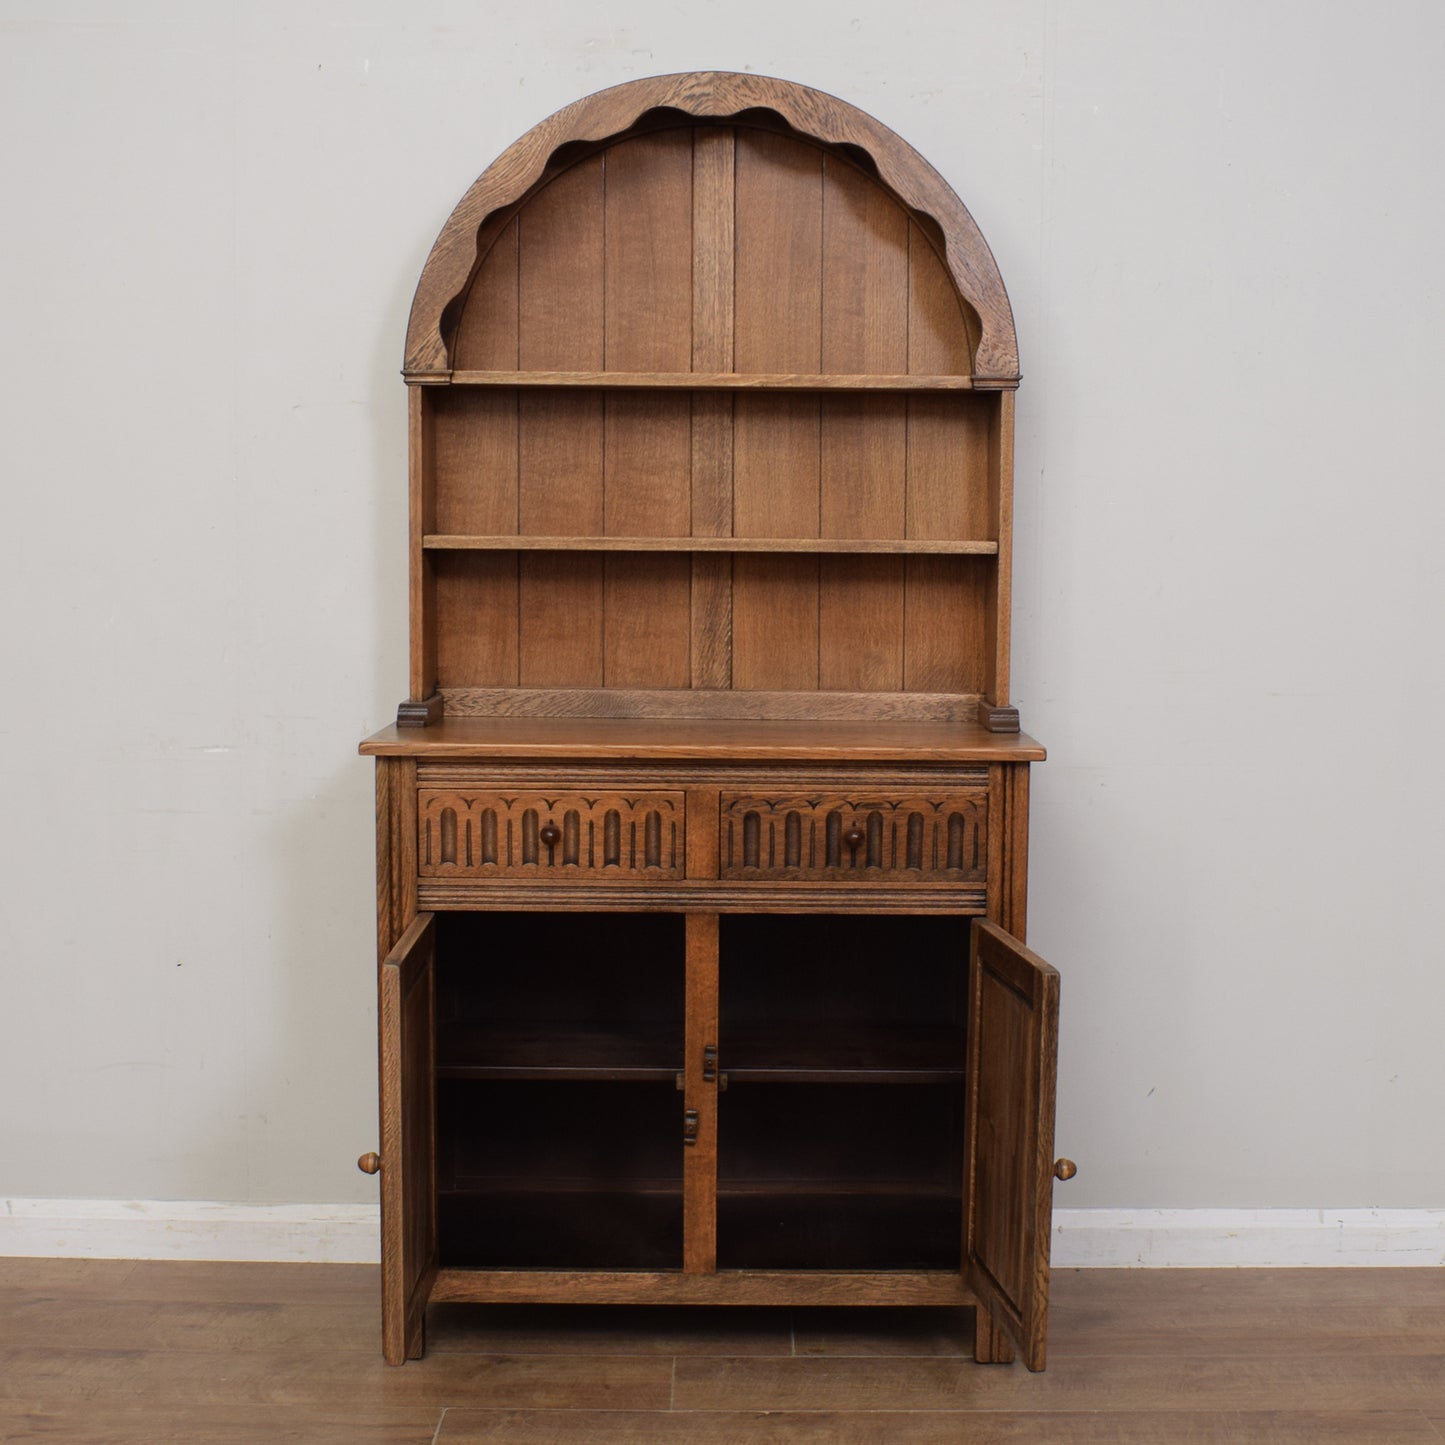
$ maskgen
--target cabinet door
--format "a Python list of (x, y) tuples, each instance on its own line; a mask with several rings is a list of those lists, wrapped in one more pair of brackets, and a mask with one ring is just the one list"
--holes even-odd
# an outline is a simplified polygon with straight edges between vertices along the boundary
[(422, 913), (411, 924), (381, 966), (379, 1003), (381, 1089), (383, 1344), (386, 1361), (395, 1365), (422, 1354), (425, 1306), (437, 1260), (434, 1147), (434, 914)]
[(967, 1209), (963, 1254), (967, 1281), (994, 1321), (1018, 1346), (1030, 1370), (1044, 1369), (1049, 1274), (1059, 981), (1058, 972), (1001, 928), (979, 919), (973, 926), (970, 953), (970, 1070), (965, 1142)]

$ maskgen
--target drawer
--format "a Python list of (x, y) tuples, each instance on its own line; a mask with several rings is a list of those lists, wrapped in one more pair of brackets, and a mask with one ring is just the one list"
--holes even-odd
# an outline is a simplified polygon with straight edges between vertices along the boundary
[(683, 878), (685, 871), (685, 794), (680, 790), (572, 791), (421, 786), (417, 794), (417, 863), (421, 878), (467, 880), (527, 878), (548, 883), (653, 881)]
[(883, 880), (900, 883), (983, 882), (987, 873), (987, 787), (945, 793), (899, 792), (771, 795), (725, 792), (720, 799), (719, 876), (725, 879), (765, 879), (852, 882)]

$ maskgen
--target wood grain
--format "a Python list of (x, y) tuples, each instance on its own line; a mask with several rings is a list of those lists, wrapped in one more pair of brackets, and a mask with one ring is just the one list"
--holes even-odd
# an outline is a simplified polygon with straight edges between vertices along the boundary
[(519, 222), (514, 214), (495, 227), (495, 238), (484, 254), (469, 291), (453, 345), (458, 370), (484, 371), (519, 370)]
[(979, 1333), (985, 1349), (997, 1353), (994, 1335), (1000, 1328), (1019, 1349), (1031, 1372), (1044, 1369), (1046, 1349), (1059, 983), (1058, 972), (995, 924), (978, 919), (973, 925), (970, 960), (969, 1057), (970, 1084), (965, 1131), (965, 1274), (993, 1321)]
[(1140, 1359), (1112, 1356), (1055, 1360), (1047, 1372), (1034, 1375), (1020, 1368), (978, 1369), (971, 1361), (944, 1359), (828, 1359), (678, 1360), (675, 1380), (674, 1409), (730, 1410), (744, 1397), (752, 1407), (771, 1410), (956, 1410), (963, 1399), (971, 1410), (1068, 1411), (1075, 1417), (1092, 1411), (1151, 1412), (1178, 1410), (1300, 1412), (1316, 1417), (1338, 1412), (1351, 1415), (1374, 1408), (1399, 1412), (1437, 1410), (1445, 1385), (1440, 1357), (1250, 1359), (1246, 1357), (1195, 1359), (1184, 1356)]
[[(515, 539), (518, 529), (518, 395), (515, 389), (490, 391), (438, 388), (421, 393), (433, 416), (436, 484), (436, 528), (442, 533), (508, 535)], [(432, 533), (423, 536), (423, 546), (430, 549)]]
[(518, 561), (519, 625), (518, 683), (524, 688), (601, 687), (604, 680), (604, 608), (603, 559), (599, 556), (547, 553), (522, 553)]
[(400, 1364), (421, 1354), (424, 1311), (437, 1257), (434, 1114), (434, 916), (418, 914), (380, 967), (379, 1031), (381, 1088), (383, 1351), (388, 1364)]
[(692, 574), (688, 558), (680, 555), (658, 556), (611, 555), (604, 561), (602, 684), (608, 688), (688, 689), (691, 679), (692, 612), (691, 607)]
[(436, 1302), (517, 1303), (705, 1304), (724, 1305), (868, 1304), (957, 1305), (971, 1303), (973, 1299), (956, 1272), (780, 1271), (756, 1270), (721, 1271), (707, 1274), (591, 1271), (581, 1274), (556, 1271), (492, 1271), (444, 1269), (438, 1273), (432, 1296)]
[(645, 536), (620, 534), (612, 536), (428, 534), (422, 543), (428, 551), (574, 551), (744, 553), (788, 553), (864, 555), (995, 555), (999, 545), (992, 541), (946, 539), (921, 541), (906, 538), (829, 536), (819, 537)]
[(617, 370), (528, 370), (502, 369), (459, 371), (448, 377), (449, 388), (565, 388), (662, 391), (669, 390), (745, 392), (761, 391), (955, 393), (975, 390), (972, 377), (948, 374), (822, 374), (815, 372), (739, 372), (711, 369), (699, 363), (696, 370), (668, 372), (628, 372)]
[(605, 324), (604, 370), (628, 372), (682, 372), (692, 365), (691, 325), (693, 302), (693, 138), (690, 129), (682, 128), (637, 136), (608, 148), (602, 155), (605, 168), (604, 230)]
[(437, 638), (433, 619), (435, 615), (435, 588), (433, 564), (423, 549), (423, 536), (436, 530), (434, 432), (429, 405), (424, 393), (414, 388), (408, 392), (409, 516), (409, 603), (411, 671), (409, 700), (420, 702), (434, 694), (437, 684)]
[(684, 1104), (699, 1113), (698, 1139), (684, 1149), (684, 1271), (691, 1275), (710, 1275), (716, 1267), (718, 1116), (718, 1088), (716, 1078), (704, 1080), (704, 1048), (718, 1048), (718, 915), (698, 913), (686, 917), (686, 996)]
[(905, 591), (905, 563), (899, 557), (825, 556), (819, 560), (819, 688), (844, 692), (900, 692), (904, 689)]
[(692, 1445), (830, 1445), (938, 1445), (942, 1439), (966, 1439), (970, 1445), (1311, 1445), (1334, 1441), (1356, 1445), (1433, 1445), (1437, 1438), (1423, 1416), (1415, 1412), (1286, 1415), (1282, 1412), (1174, 1411), (1068, 1413), (1020, 1410), (999, 1411), (929, 1410), (909, 1413), (883, 1410), (688, 1410), (651, 1414), (623, 1411), (566, 1413), (449, 1410), (437, 1437), (438, 1445), (505, 1441), (510, 1445), (550, 1445), (561, 1439), (599, 1445), (673, 1445), (682, 1441)]
[(931, 167), (891, 131), (846, 102), (800, 85), (750, 74), (703, 72), (647, 79), (612, 88), (565, 107), (517, 140), (472, 186), (446, 222), (423, 271), (409, 320), (405, 370), (417, 379), (446, 375), (451, 365), (440, 319), (450, 302), (465, 290), (477, 258), (478, 236), (487, 218), (517, 201), (541, 180), (558, 148), (572, 141), (597, 141), (622, 134), (641, 117), (664, 106), (698, 118), (725, 118), (760, 109), (773, 110), (797, 131), (826, 145), (856, 147), (869, 156), (881, 179), (911, 211), (930, 217), (954, 284), (980, 320), (974, 367), (983, 380), (1017, 379), (1017, 346), (1008, 300), (989, 250), (967, 210)]
[(591, 718), (499, 717), (447, 718), (433, 728), (414, 731), (385, 728), (360, 746), (363, 755), (453, 760), (468, 759), (538, 759), (556, 762), (579, 759), (756, 761), (761, 762), (1015, 762), (1044, 760), (1044, 749), (1026, 734), (991, 734), (966, 717), (954, 722), (914, 721), (835, 721), (715, 720), (687, 718)]
[(520, 679), (519, 558), (515, 551), (480, 553), (438, 553), (432, 561), (435, 578), (435, 625), (438, 641), (437, 673), (440, 687), (517, 687)]
[(997, 413), (989, 430), (988, 469), (992, 534), (1000, 540), (993, 587), (987, 594), (986, 625), (991, 635), (992, 646), (984, 653), (989, 663), (984, 682), (990, 700), (997, 705), (1007, 705), (1009, 700), (1010, 673), (1013, 504), (1013, 462), (1014, 398), (1010, 395), (999, 397)]
[(418, 1445), (441, 1425), (440, 1441), (823, 1441), (862, 1445), (882, 1441), (1121, 1442), (1125, 1445), (1429, 1445), (1445, 1415), (1445, 1361), (1438, 1270), (1064, 1270), (1055, 1274), (1050, 1372), (972, 1366), (968, 1309), (798, 1309), (438, 1305), (430, 1314), (431, 1353), (425, 1369), (389, 1371), (373, 1351), (376, 1267), (0, 1258), (0, 1438), (111, 1442), (392, 1441)]
[(818, 149), (789, 137), (760, 131), (739, 130), (736, 137), (735, 177), (736, 239), (734, 318), (734, 364), (739, 372), (820, 373), (823, 210), (823, 155)]
[[(709, 376), (731, 374), (734, 363), (735, 217), (735, 138), (731, 128), (701, 128), (693, 131), (693, 287), (691, 380), (704, 384)], [(733, 457), (734, 417), (732, 397), (697, 391), (692, 396), (690, 488), (690, 531), (696, 541), (729, 538), (733, 531)], [(730, 688), (732, 680), (732, 569), (726, 558), (693, 556), (691, 568), (690, 619), (690, 686), (697, 688)]]
[(814, 558), (786, 556), (762, 560), (748, 554), (733, 558), (732, 684), (735, 689), (804, 691), (817, 689), (819, 676), (819, 562)]

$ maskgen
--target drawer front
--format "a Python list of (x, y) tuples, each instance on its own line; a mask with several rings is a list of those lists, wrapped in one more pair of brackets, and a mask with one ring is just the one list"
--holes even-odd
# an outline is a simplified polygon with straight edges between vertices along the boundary
[(684, 793), (679, 790), (631, 790), (620, 792), (445, 788), (422, 787), (417, 793), (418, 871), (421, 878), (467, 880), (528, 878), (548, 883), (636, 881), (640, 883), (682, 878), (685, 872)]
[(719, 873), (722, 878), (860, 882), (874, 880), (901, 883), (984, 882), (987, 864), (987, 790), (982, 786), (976, 791), (937, 793), (850, 793), (773, 796), (725, 792), (720, 799)]

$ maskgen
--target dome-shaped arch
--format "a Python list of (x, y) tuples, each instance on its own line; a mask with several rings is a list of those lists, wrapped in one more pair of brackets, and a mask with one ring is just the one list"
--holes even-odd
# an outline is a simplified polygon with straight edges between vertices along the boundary
[(473, 184), (441, 230), (421, 275), (409, 320), (405, 373), (413, 381), (444, 380), (456, 366), (455, 329), (470, 288), (487, 253), (522, 204), (591, 153), (647, 131), (698, 123), (738, 121), (773, 129), (825, 147), (878, 182), (929, 239), (969, 320), (965, 369), (978, 387), (1012, 387), (1018, 379), (1017, 340), (1006, 290), (985, 240), (957, 195), (919, 154), (874, 118), (833, 96), (790, 82), (740, 73), (706, 72), (643, 79), (599, 92), (560, 110), (516, 141)]

